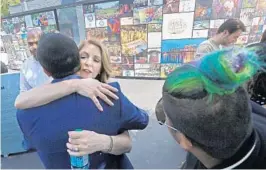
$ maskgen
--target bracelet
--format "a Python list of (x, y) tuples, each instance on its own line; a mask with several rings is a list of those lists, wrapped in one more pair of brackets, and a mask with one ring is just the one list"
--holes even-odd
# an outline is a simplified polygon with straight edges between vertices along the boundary
[(107, 153), (110, 153), (112, 151), (113, 147), (113, 140), (112, 136), (108, 136), (110, 137), (110, 146), (108, 150), (107, 149)]

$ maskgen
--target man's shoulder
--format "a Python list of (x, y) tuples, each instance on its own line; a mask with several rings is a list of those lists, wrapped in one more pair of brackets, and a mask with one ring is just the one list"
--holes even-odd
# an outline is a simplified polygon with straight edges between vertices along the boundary
[(64, 107), (74, 106), (76, 102), (75, 101), (79, 99), (79, 98), (83, 96), (81, 96), (76, 93), (73, 93), (71, 94), (56, 100), (50, 102), (50, 103), (36, 107), (32, 108), (25, 109), (19, 110), (18, 111), (23, 113), (24, 112), (41, 112), (47, 110), (57, 110)]
[[(88, 101), (88, 98), (82, 97), (75, 93), (69, 95), (59, 99), (51, 102), (45, 105), (40, 106), (32, 108), (26, 109), (17, 110), (17, 116), (18, 120), (34, 123), (33, 121), (39, 119), (49, 119), (50, 116), (54, 117), (56, 115), (54, 114), (60, 115), (64, 112), (78, 110), (78, 108), (86, 108), (92, 105), (90, 101)], [(86, 102), (81, 102), (84, 100)]]
[(37, 61), (32, 57), (28, 57), (24, 62), (24, 64), (31, 64)]
[(215, 50), (213, 46), (209, 40), (206, 40), (202, 42), (198, 47), (196, 53), (195, 58), (200, 58), (206, 54), (211, 52)]
[[(72, 109), (76, 107), (79, 108), (91, 108), (86, 110), (90, 111), (94, 108), (96, 112), (97, 109), (95, 105), (91, 99), (78, 94), (79, 93), (73, 93), (69, 95), (61, 98), (57, 100), (53, 101), (49, 103), (48, 104), (33, 108), (21, 110), (17, 110), (19, 111), (16, 113), (23, 115), (26, 113), (34, 113), (32, 114), (38, 113), (40, 114), (44, 112), (51, 111), (57, 111), (68, 108), (68, 109)], [(118, 82), (112, 82), (108, 84), (118, 89), (118, 96), (120, 96), (121, 92), (120, 86)], [(108, 107), (108, 105), (104, 102), (101, 99), (100, 101), (101, 105)], [(112, 102), (114, 102), (115, 106), (118, 106), (119, 104), (118, 100), (116, 100)]]
[(35, 108), (23, 109), (18, 109), (16, 113), (17, 119), (20, 122), (26, 123), (25, 122), (29, 123), (35, 120), (37, 119), (35, 118), (38, 118), (41, 113), (42, 115), (44, 110), (40, 107), (33, 107)]
[(37, 61), (33, 61), (35, 60), (31, 57), (28, 57), (23, 63), (21, 69), (21, 70), (25, 70), (33, 68), (32, 67), (32, 65)]
[(206, 40), (202, 42), (201, 41), (200, 45), (206, 44), (210, 44), (210, 41), (208, 40)]
[(116, 81), (110, 81), (107, 83), (113, 87), (117, 88), (119, 92), (121, 91), (120, 84)]
[(210, 41), (208, 40), (206, 40), (202, 42), (198, 47), (199, 48), (212, 48), (212, 45)]

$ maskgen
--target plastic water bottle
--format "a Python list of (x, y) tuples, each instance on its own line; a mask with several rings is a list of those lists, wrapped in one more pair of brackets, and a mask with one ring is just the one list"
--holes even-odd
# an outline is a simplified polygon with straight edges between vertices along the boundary
[[(86, 155), (82, 156), (70, 156), (71, 165), (71, 169), (89, 169), (90, 164), (89, 161), (89, 155)], [(82, 131), (82, 129), (77, 129), (74, 131)]]

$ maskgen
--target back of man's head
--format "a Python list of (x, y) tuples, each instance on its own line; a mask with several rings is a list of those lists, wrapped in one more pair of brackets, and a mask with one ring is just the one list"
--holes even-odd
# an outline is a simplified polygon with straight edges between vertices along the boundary
[(230, 34), (237, 32), (238, 30), (242, 30), (240, 31), (245, 32), (246, 30), (245, 26), (241, 20), (237, 19), (229, 19), (227, 20), (219, 27), (217, 32), (218, 34), (224, 32), (226, 29), (229, 33)]
[(248, 97), (245, 90), (240, 86), (246, 81), (255, 74), (258, 68), (255, 59), (258, 56), (253, 52), (249, 52), (245, 50), (237, 52), (230, 50), (225, 50), (212, 53), (195, 62), (190, 63), (178, 68), (170, 74), (164, 84), (162, 102), (161, 106), (158, 103), (156, 113), (158, 119), (163, 118), (162, 114), (162, 106), (164, 112), (167, 116), (173, 127), (182, 133), (191, 141), (193, 145), (198, 147), (213, 157), (220, 159), (225, 159), (229, 158), (236, 153), (243, 143), (250, 135), (252, 131), (251, 118), (251, 111)]
[(54, 78), (59, 79), (74, 74), (78, 71), (80, 70), (80, 61), (78, 48), (75, 42), (71, 39), (66, 36), (59, 33), (49, 33), (43, 35), (40, 40), (39, 43), (37, 51), (37, 56), (38, 60), (44, 69), (48, 74)]

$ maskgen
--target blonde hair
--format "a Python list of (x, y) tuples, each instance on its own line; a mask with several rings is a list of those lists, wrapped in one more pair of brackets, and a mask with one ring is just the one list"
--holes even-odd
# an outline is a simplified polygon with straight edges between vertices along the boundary
[(91, 45), (91, 44), (96, 46), (100, 49), (101, 55), (101, 64), (102, 64), (100, 73), (99, 74), (95, 79), (99, 80), (100, 82), (107, 83), (109, 78), (110, 78), (112, 71), (110, 61), (110, 59), (106, 49), (101, 42), (95, 39), (90, 38), (90, 39), (85, 40), (81, 42), (78, 49), (79, 49), (79, 52), (87, 43), (87, 45)]

